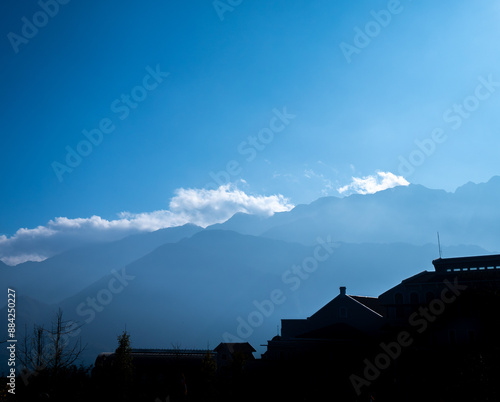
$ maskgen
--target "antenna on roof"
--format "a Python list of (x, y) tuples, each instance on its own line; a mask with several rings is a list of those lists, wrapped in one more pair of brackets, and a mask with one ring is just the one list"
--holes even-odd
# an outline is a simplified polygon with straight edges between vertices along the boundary
[(440, 239), (439, 232), (437, 232), (438, 245), (439, 255), (440, 260), (442, 257), (442, 252), (441, 248)]

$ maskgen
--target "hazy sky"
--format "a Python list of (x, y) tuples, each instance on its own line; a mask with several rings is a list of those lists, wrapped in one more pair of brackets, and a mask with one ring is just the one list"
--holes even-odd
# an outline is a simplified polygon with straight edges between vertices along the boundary
[[(6, 241), (20, 228), (52, 230), (58, 225), (128, 225), (131, 219), (171, 218), (171, 224), (190, 221), (192, 209), (212, 212), (219, 209), (274, 212), (327, 195), (345, 195), (347, 191), (364, 191), (350, 185), (354, 178), (385, 185), (415, 183), (450, 191), (469, 181), (482, 182), (499, 173), (500, 123), (500, 2), (489, 0), (479, 2), (461, 1), (242, 1), (236, 0), (176, 2), (148, 0), (139, 2), (59, 0), (61, 3), (5, 0), (0, 4), (0, 68), (1, 109), (0, 186), (0, 240)], [(232, 184), (214, 191), (229, 180)]]

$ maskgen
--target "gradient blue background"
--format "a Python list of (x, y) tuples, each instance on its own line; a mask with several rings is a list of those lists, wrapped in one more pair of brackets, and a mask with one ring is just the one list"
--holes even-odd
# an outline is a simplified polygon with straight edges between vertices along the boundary
[[(369, 11), (386, 9), (387, 1), (244, 1), (220, 19), (211, 1), (155, 1), (129, 2), (69, 1), (16, 55), (7, 36), (10, 32), (21, 33), (23, 15), (30, 19), (40, 8), (36, 1), (5, 0), (0, 4), (0, 133), (0, 234), (11, 235), (19, 228), (40, 226), (57, 216), (75, 218), (96, 215), (112, 220), (120, 211), (141, 212), (166, 208), (176, 188), (203, 188), (211, 181), (210, 172), (222, 171), (230, 160), (241, 162), (242, 172), (233, 180), (245, 179), (244, 190), (252, 194), (283, 194), (296, 205), (327, 195), (338, 195), (336, 189), (350, 183), (352, 176), (362, 177), (380, 171), (398, 173), (399, 156), (407, 157), (416, 148), (414, 140), (428, 138), (435, 127), (445, 128), (449, 138), (406, 180), (449, 191), (469, 181), (480, 182), (498, 174), (500, 88), (454, 131), (443, 120), (443, 112), (473, 93), (480, 76), (500, 79), (500, 3), (496, 1), (401, 1), (402, 12), (393, 16), (391, 21), (349, 64), (339, 48), (341, 42), (353, 43), (356, 27), (362, 28), (373, 18)], [(117, 128), (60, 183), (50, 165), (55, 161), (64, 162), (66, 145), (74, 148), (83, 138), (82, 130), (95, 128), (103, 117), (111, 118)], [(110, 103), (142, 82), (147, 66), (157, 66), (171, 74), (123, 121), (110, 108)], [(275, 108), (285, 107), (297, 117), (250, 163), (237, 151), (238, 145), (267, 126)]]

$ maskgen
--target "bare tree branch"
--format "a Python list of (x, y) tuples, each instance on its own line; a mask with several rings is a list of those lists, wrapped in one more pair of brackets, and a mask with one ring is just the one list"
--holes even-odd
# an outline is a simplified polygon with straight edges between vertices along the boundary
[(47, 330), (41, 325), (34, 325), (32, 336), (25, 335), (20, 350), (19, 359), (24, 367), (28, 369), (37, 372), (47, 368), (56, 374), (62, 370), (71, 366), (79, 357), (86, 347), (82, 347), (81, 338), (77, 338), (72, 344), (71, 339), (79, 328), (83, 325), (70, 321), (63, 320), (63, 311), (59, 309), (53, 322), (51, 330)]

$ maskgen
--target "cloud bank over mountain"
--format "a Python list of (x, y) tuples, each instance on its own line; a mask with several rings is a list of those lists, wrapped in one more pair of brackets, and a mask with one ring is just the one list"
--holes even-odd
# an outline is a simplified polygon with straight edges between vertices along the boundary
[(338, 193), (347, 195), (355, 193), (360, 194), (371, 194), (398, 186), (408, 186), (410, 183), (402, 176), (398, 176), (390, 172), (377, 172), (376, 175), (365, 176), (361, 178), (357, 177), (353, 177), (351, 183), (337, 189)]
[(41, 261), (53, 255), (82, 244), (92, 242), (113, 241), (134, 233), (156, 230), (190, 223), (203, 227), (225, 221), (238, 212), (266, 216), (270, 216), (277, 212), (289, 211), (294, 207), (289, 200), (281, 195), (250, 195), (239, 189), (233, 184), (226, 184), (214, 190), (200, 189), (177, 189), (174, 196), (170, 201), (168, 209), (139, 213), (122, 212), (118, 215), (118, 219), (108, 220), (95, 215), (89, 218), (76, 218), (58, 217), (50, 221), (44, 226), (39, 226), (33, 229), (21, 228), (12, 237), (0, 236), (0, 260), (9, 265), (14, 265), (27, 261)]

